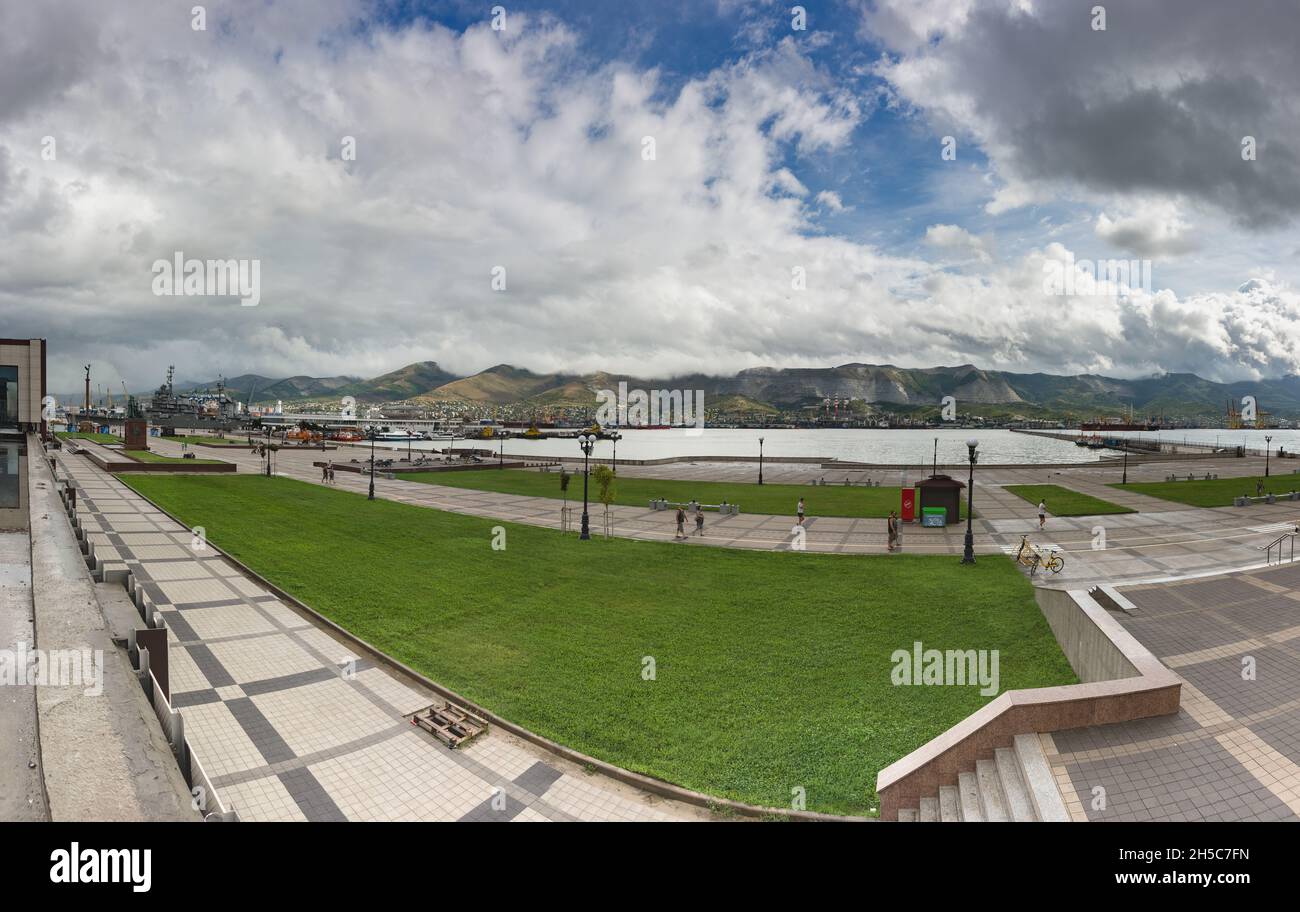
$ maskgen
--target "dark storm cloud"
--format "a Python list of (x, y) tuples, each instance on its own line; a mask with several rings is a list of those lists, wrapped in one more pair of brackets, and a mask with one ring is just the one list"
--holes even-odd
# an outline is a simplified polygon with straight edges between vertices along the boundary
[[(947, 27), (938, 41), (902, 48), (899, 62), (881, 69), (905, 98), (946, 129), (964, 129), (985, 147), (1003, 179), (1032, 183), (1071, 182), (1101, 193), (1165, 194), (1213, 205), (1243, 226), (1265, 230), (1292, 221), (1300, 209), (1300, 56), (1295, 53), (1300, 33), (1300, 5), (1293, 0), (1226, 3), (1215, 0), (1155, 0), (1106, 3), (1106, 30), (1092, 30), (1090, 2), (1037, 2), (1028, 14), (1009, 2), (973, 2), (968, 18)], [(1242, 140), (1249, 135), (1259, 144), (1257, 161), (1242, 161)], [(908, 8), (900, 3), (882, 3), (896, 16), (905, 16)], [(895, 43), (907, 45), (894, 23)]]

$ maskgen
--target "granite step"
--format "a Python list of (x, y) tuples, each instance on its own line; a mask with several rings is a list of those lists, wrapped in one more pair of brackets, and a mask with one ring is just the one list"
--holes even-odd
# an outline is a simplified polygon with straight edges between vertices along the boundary
[(999, 781), (1005, 797), (1009, 816), (1013, 822), (1030, 822), (1036, 819), (1031, 798), (1020, 771), (1015, 752), (1009, 748), (997, 748), (995, 752), (995, 760)]

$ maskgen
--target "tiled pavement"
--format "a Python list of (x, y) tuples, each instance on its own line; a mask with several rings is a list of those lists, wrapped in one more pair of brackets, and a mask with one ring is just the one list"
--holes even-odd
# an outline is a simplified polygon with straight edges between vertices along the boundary
[(1268, 570), (1120, 589), (1138, 609), (1130, 614), (1115, 613), (1123, 626), (1183, 679), (1182, 707), (1176, 715), (1053, 733), (1042, 738), (1071, 812), (1077, 820), (1296, 820), (1300, 808), (1300, 564)]
[(429, 820), (526, 821), (703, 819), (704, 811), (652, 797), (606, 778), (589, 774), (495, 728), (466, 748), (452, 751), (409, 723), (407, 715), (436, 702), (436, 696), (353, 654), (346, 644), (279, 601), (210, 550), (192, 550), (190, 533), (81, 456), (59, 455), (62, 471), (78, 488), (77, 511), (83, 529), (108, 569), (130, 568), (169, 627), (169, 671), (173, 703), (184, 717), (186, 734), (223, 800), (247, 820)]

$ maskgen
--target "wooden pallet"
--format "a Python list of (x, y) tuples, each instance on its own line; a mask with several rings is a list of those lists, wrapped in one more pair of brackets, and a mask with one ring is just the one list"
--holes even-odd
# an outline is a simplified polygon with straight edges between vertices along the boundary
[(449, 702), (444, 702), (442, 706), (435, 705), (414, 714), (411, 722), (428, 732), (452, 749), (469, 742), (488, 730), (488, 722)]

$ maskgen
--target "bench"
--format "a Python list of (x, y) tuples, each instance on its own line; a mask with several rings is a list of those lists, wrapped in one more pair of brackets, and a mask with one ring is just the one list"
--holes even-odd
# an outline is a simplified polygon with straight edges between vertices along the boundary
[[(738, 515), (740, 511), (739, 504), (698, 504), (702, 509), (715, 511), (722, 515)], [(664, 499), (649, 500), (649, 508), (656, 511), (679, 508), (690, 509), (693, 505), (688, 503), (670, 502)]]
[(1271, 493), (1260, 496), (1244, 496), (1234, 497), (1233, 506), (1248, 506), (1253, 503), (1264, 503), (1271, 504), (1275, 503), (1279, 498), (1294, 501), (1300, 500), (1300, 492), (1294, 491), (1282, 494), (1277, 494)]

